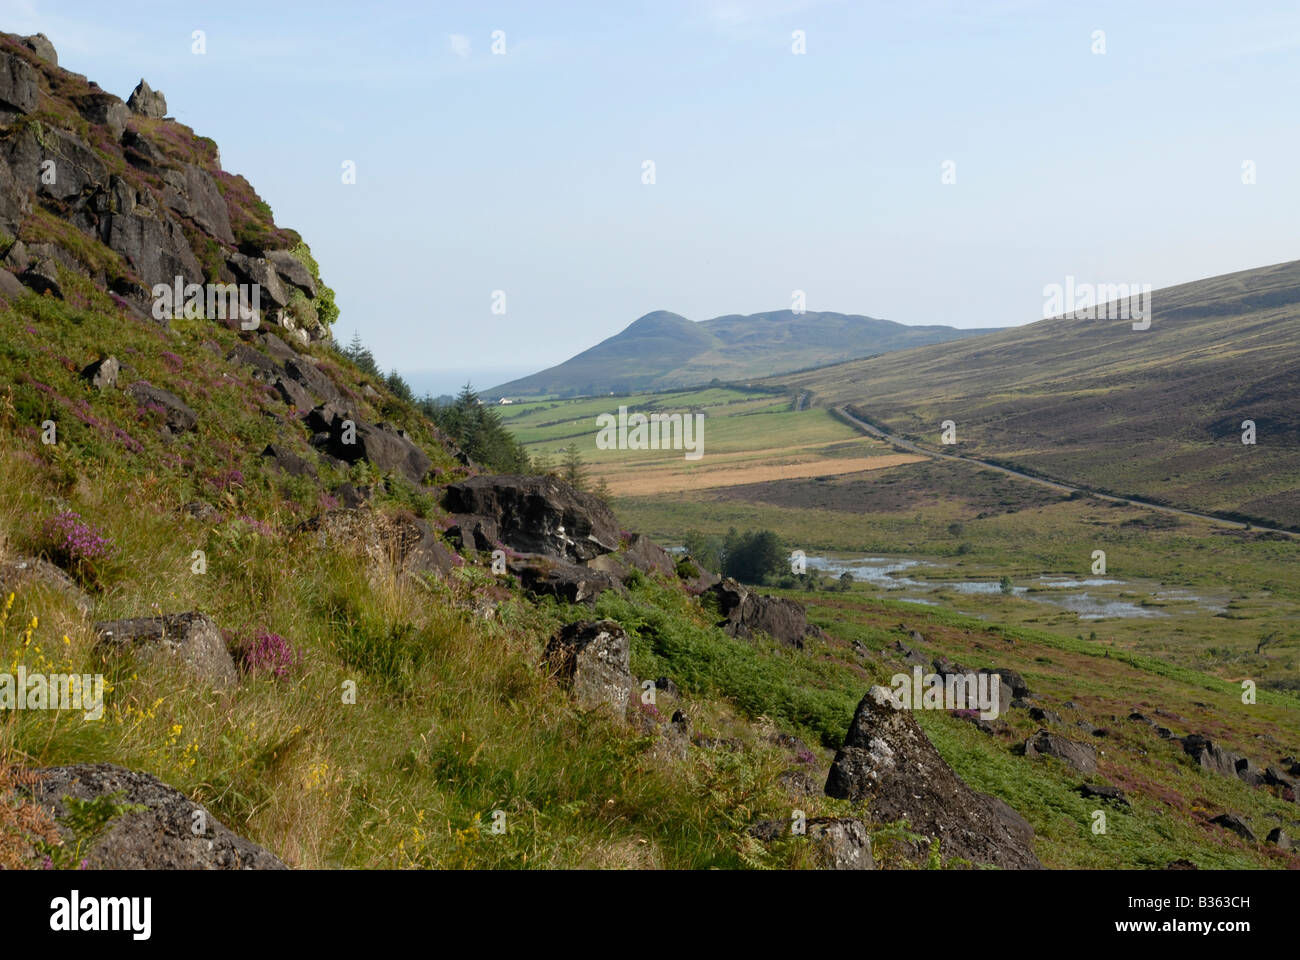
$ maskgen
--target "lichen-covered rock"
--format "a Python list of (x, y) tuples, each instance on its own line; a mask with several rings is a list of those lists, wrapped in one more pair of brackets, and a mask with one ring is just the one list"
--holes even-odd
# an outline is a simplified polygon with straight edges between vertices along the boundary
[(138, 381), (125, 388), (141, 407), (150, 408), (159, 408), (164, 416), (166, 430), (174, 435), (194, 429), (198, 420), (196, 412), (174, 394), (143, 381)]
[(908, 711), (887, 687), (873, 686), (858, 706), (844, 742), (834, 760), (824, 788), (828, 796), (866, 802), (873, 819), (880, 822), (908, 821), (913, 831), (940, 840), (941, 855), (1009, 869), (1037, 869), (1042, 867), (1033, 851), (1033, 828), (1004, 802), (970, 789), (944, 761)]
[[(35, 769), (40, 778), (28, 791), (31, 797), (56, 818), (67, 817), (64, 797), (92, 800), (122, 792), (116, 803), (144, 806), (144, 810), (123, 813), (111, 821), (105, 833), (84, 852), (88, 868), (114, 870), (288, 869), (272, 852), (233, 833), (207, 810), (153, 776), (105, 763)], [(75, 842), (75, 835), (62, 823), (59, 828), (65, 842)]]
[(586, 709), (608, 704), (618, 716), (623, 716), (636, 682), (630, 671), (630, 641), (620, 624), (610, 620), (581, 621), (565, 625), (548, 643), (545, 652), (545, 660), (558, 678), (569, 687), (578, 705)]
[(238, 672), (218, 626), (208, 617), (195, 611), (158, 617), (126, 619), (96, 623), (94, 629), (99, 640), (108, 646), (130, 646), (139, 657), (165, 663), (180, 663), (217, 689), (231, 686), (238, 682)]

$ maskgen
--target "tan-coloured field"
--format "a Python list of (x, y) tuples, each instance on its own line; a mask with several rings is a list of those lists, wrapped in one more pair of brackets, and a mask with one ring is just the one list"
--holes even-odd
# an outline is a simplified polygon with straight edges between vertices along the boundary
[(608, 474), (605, 478), (612, 493), (617, 496), (652, 495), (791, 479), (799, 479), (866, 472), (930, 459), (912, 454), (893, 454), (873, 457), (841, 459), (817, 459), (804, 462), (742, 466), (729, 462), (711, 464), (704, 462), (689, 464), (678, 461), (660, 468), (646, 468), (631, 474)]

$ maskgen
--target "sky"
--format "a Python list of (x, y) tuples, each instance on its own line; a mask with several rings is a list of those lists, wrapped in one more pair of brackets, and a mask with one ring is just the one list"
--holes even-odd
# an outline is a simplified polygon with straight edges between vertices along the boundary
[(0, 30), (49, 35), (62, 64), (125, 98), (141, 77), (166, 95), (170, 114), (219, 143), (224, 169), (246, 176), (277, 216), (307, 240), (342, 311), (334, 333), (345, 342), (357, 331), (382, 364), (440, 392), (470, 376), (479, 387), (561, 362), (658, 308), (696, 319), (790, 308), (798, 290), (810, 309), (866, 314), (906, 323), (996, 328), (1041, 318), (1045, 285), (1077, 282), (1172, 284), (1297, 258), (1300, 190), (1300, 5), (1289, 3), (1120, 2), (763, 0), (610, 0), (574, 2), (136, 2), (0, 0)]

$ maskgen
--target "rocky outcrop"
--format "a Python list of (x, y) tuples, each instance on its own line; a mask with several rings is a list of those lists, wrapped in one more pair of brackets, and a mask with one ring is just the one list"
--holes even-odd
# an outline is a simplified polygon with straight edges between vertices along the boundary
[(602, 501), (551, 476), (486, 475), (448, 486), (443, 505), (454, 514), (486, 517), (495, 523), (501, 543), (521, 553), (537, 554), (575, 563), (588, 561), (597, 556), (617, 550), (620, 543), (619, 529), (612, 513)]
[(421, 484), (433, 462), (428, 455), (401, 430), (384, 423), (371, 424), (332, 404), (325, 404), (311, 410), (307, 418), (307, 426), (314, 431), (312, 443), (316, 448), (342, 462), (350, 464), (365, 460), (387, 472), (399, 474), (412, 483)]
[(781, 642), (801, 648), (805, 639), (822, 636), (820, 629), (809, 623), (804, 608), (798, 602), (785, 598), (760, 595), (731, 578), (725, 578), (709, 591), (716, 598), (723, 621), (719, 624), (730, 636), (747, 639), (760, 631)]
[[(142, 806), (143, 810), (122, 813), (112, 821), (104, 834), (83, 852), (88, 869), (113, 870), (288, 869), (273, 853), (233, 833), (204, 808), (153, 776), (105, 763), (37, 769), (40, 779), (25, 792), (57, 819), (69, 815), (65, 799), (90, 800), (120, 793), (117, 803)], [(71, 829), (60, 823), (59, 829), (66, 843), (77, 842)]]
[(606, 590), (624, 593), (624, 588), (618, 577), (586, 565), (576, 564), (540, 555), (523, 555), (507, 561), (507, 570), (518, 578), (524, 589), (535, 596), (552, 596), (565, 602), (591, 604)]
[(143, 77), (128, 99), (127, 106), (131, 112), (149, 118), (163, 118), (167, 111), (166, 101), (162, 92), (153, 90), (146, 82)]
[(237, 669), (218, 627), (211, 619), (201, 613), (189, 612), (158, 617), (117, 620), (96, 623), (94, 629), (99, 641), (108, 646), (129, 647), (141, 658), (163, 663), (180, 663), (196, 675), (217, 688), (232, 686), (238, 681)]
[(887, 688), (875, 686), (860, 701), (843, 745), (837, 753), (824, 787), (828, 796), (866, 802), (874, 820), (881, 822), (908, 821), (912, 830), (939, 841), (943, 858), (960, 857), (975, 863), (1011, 869), (1034, 869), (1042, 867), (1033, 851), (1033, 830), (1027, 822), (1001, 800), (974, 791), (961, 780), (941, 758), (912, 715)]
[(636, 685), (635, 679), (630, 672), (630, 643), (625, 631), (618, 623), (610, 620), (580, 621), (566, 625), (549, 641), (545, 651), (546, 662), (558, 679), (570, 689), (578, 705), (586, 709), (608, 704), (618, 716), (623, 716)]
[(1024, 743), (1024, 752), (1026, 757), (1049, 756), (1059, 759), (1080, 772), (1087, 774), (1095, 773), (1097, 769), (1096, 748), (1091, 744), (1072, 741), (1041, 728)]

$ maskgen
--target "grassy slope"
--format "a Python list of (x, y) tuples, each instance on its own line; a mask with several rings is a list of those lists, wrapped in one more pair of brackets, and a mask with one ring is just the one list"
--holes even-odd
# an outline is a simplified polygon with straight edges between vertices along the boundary
[[(1151, 329), (1137, 332), (1124, 320), (1047, 320), (959, 342), (915, 349), (775, 379), (794, 390), (813, 390), (820, 404), (852, 404), (892, 431), (937, 446), (941, 421), (952, 418), (957, 424), (958, 451), (998, 460), (1107, 491), (1131, 494), (1207, 512), (1235, 513), (1264, 522), (1300, 527), (1300, 422), (1296, 407), (1296, 368), (1300, 361), (1300, 261), (1198, 281), (1154, 293)], [(1240, 424), (1250, 418), (1258, 424), (1258, 445), (1242, 445)]]

